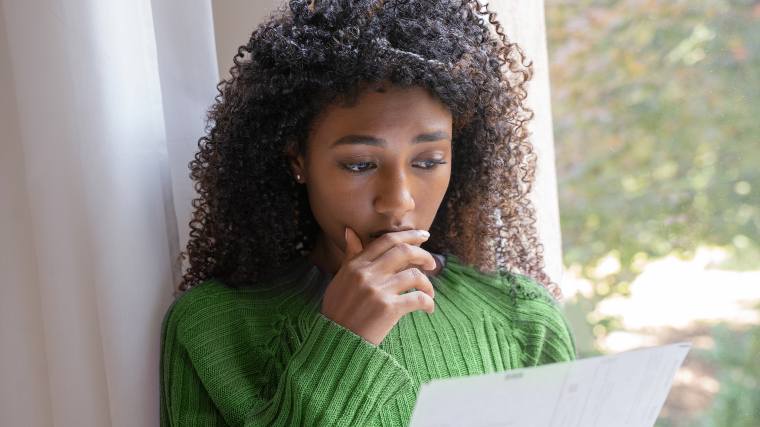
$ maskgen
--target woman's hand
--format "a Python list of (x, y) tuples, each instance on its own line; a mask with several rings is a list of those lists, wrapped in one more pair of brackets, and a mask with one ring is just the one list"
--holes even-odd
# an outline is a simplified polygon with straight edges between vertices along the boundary
[[(434, 288), (427, 276), (416, 266), (429, 270), (436, 269), (436, 263), (431, 253), (418, 246), (428, 239), (429, 235), (426, 231), (412, 230), (388, 233), (372, 241), (365, 249), (356, 233), (347, 227), (345, 256), (338, 271), (326, 289), (321, 306), (321, 313), (335, 322), (357, 334), (375, 345), (379, 345), (402, 316), (410, 312), (422, 309), (431, 314), (434, 310)], [(401, 294), (413, 288), (420, 290)]]

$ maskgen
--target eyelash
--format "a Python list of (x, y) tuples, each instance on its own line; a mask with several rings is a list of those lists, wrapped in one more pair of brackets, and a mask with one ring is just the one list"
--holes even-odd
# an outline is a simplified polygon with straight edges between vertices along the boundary
[[(351, 166), (359, 165), (372, 164), (372, 162), (357, 162), (355, 163), (341, 164), (345, 169), (351, 173), (356, 174), (360, 174), (370, 169), (371, 168), (366, 168), (358, 170), (351, 169)], [(420, 161), (426, 163), (432, 163), (433, 165), (429, 167), (424, 167), (420, 169), (427, 170), (431, 170), (442, 164), (446, 164), (447, 162), (442, 160), (436, 159), (431, 159), (427, 160)]]

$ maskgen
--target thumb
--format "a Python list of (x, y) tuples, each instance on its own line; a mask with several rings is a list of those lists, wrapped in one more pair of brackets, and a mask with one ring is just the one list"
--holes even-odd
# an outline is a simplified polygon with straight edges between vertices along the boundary
[(348, 261), (357, 255), (363, 250), (363, 246), (360, 239), (353, 229), (349, 227), (345, 227), (345, 238), (346, 246), (345, 253), (344, 262)]

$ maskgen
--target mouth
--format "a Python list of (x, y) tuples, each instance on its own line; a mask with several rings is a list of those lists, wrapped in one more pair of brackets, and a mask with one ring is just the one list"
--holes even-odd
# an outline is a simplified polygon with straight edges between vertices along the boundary
[(400, 227), (398, 228), (384, 229), (372, 233), (368, 236), (372, 239), (375, 239), (385, 234), (393, 232), (403, 231), (415, 229), (412, 227)]

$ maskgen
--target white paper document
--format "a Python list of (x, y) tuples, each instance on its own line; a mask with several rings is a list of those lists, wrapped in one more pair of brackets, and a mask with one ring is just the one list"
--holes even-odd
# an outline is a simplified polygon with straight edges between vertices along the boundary
[(652, 427), (663, 406), (675, 375), (691, 347), (690, 343), (683, 342), (608, 355), (483, 375), (435, 380), (422, 385), (412, 417), (411, 427), (434, 427), (454, 426), (491, 427), (499, 426), (534, 427)]

